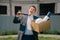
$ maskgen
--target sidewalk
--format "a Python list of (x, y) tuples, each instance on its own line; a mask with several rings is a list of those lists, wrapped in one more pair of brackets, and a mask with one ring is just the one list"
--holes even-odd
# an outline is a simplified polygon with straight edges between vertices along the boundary
[[(51, 37), (56, 38), (60, 38), (60, 35), (54, 35), (44, 34), (40, 34), (37, 36), (44, 37)], [(19, 36), (17, 35), (8, 35), (4, 36), (0, 36), (0, 38), (4, 38), (13, 37), (13, 38)]]
[(54, 35), (44, 34), (40, 34), (37, 36), (44, 37), (51, 37), (56, 38), (60, 38), (60, 35)]

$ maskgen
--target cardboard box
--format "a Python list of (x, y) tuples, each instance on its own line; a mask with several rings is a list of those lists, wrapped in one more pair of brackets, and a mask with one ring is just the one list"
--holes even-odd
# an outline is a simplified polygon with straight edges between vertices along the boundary
[(50, 20), (46, 21), (45, 21), (39, 24), (38, 24), (33, 21), (32, 20), (31, 25), (34, 31), (39, 32), (43, 32), (49, 29), (50, 27)]

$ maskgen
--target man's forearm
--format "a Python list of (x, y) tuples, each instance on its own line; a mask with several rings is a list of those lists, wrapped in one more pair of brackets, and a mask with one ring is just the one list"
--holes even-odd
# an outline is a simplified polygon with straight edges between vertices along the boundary
[(14, 21), (13, 19), (13, 23), (20, 23), (20, 20), (18, 16), (15, 16)]

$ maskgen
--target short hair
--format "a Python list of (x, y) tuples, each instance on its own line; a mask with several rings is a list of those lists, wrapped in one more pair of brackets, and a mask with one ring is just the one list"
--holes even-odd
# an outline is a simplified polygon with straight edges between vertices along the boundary
[(32, 7), (35, 8), (35, 12), (36, 10), (36, 7), (34, 5), (30, 7)]

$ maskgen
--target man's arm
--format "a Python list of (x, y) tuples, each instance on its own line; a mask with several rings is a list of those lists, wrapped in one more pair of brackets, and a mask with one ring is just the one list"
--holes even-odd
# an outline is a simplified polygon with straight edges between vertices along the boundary
[(13, 23), (20, 23), (20, 21), (19, 17), (15, 16), (13, 20)]
[(15, 16), (13, 20), (13, 23), (20, 23), (22, 18), (22, 12), (19, 10)]

